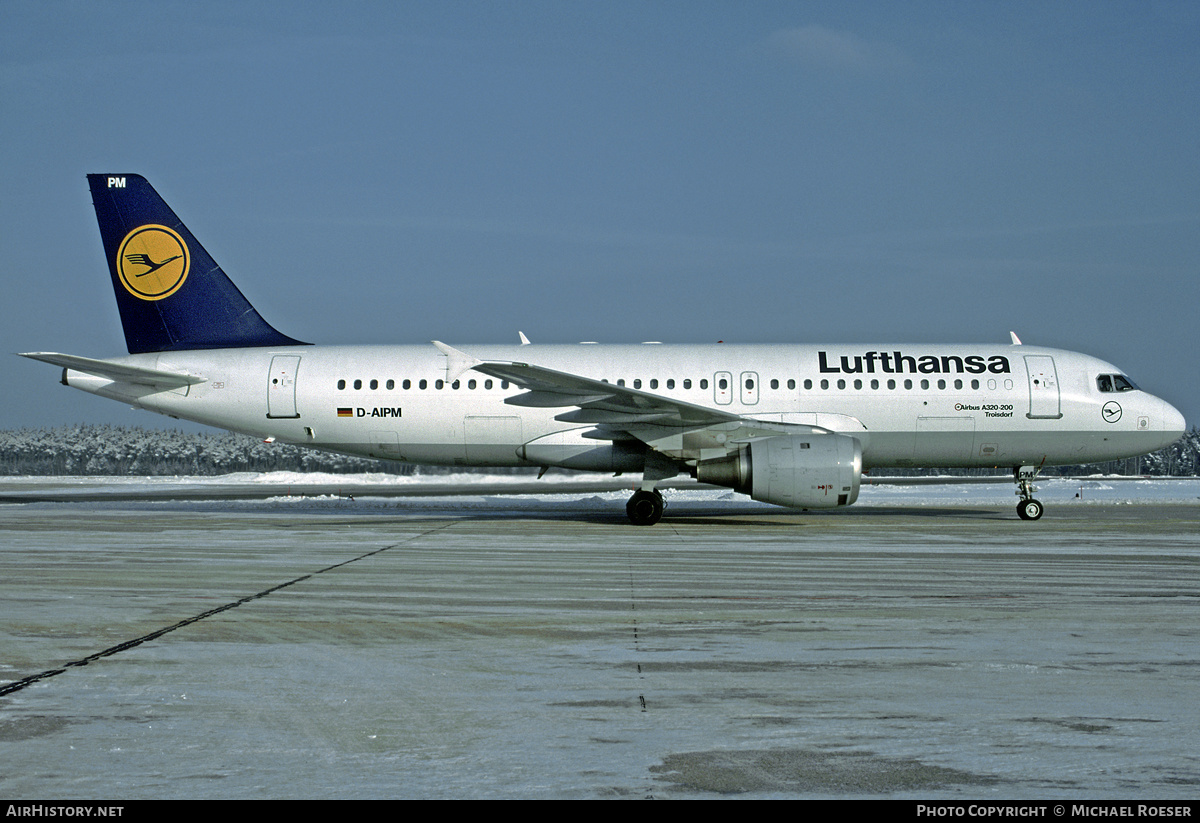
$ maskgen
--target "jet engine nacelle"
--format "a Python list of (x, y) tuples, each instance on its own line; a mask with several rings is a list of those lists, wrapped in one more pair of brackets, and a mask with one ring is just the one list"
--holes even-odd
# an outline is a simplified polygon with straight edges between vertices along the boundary
[(759, 501), (797, 508), (830, 508), (852, 504), (856, 501), (860, 486), (862, 463), (861, 445), (856, 438), (837, 434), (812, 434), (779, 436), (753, 440), (741, 446), (736, 454), (723, 459), (698, 463), (697, 479), (701, 482), (730, 487)]

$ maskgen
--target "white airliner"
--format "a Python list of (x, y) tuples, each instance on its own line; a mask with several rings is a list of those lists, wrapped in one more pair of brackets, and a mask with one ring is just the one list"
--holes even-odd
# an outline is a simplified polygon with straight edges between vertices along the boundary
[(1081, 353), (1022, 345), (1014, 333), (1011, 345), (874, 344), (870, 345), (528, 345), (454, 347), (441, 343), (400, 346), (314, 346), (286, 337), (264, 321), (144, 177), (122, 174), (88, 176), (130, 355), (102, 360), (42, 351), (23, 355), (62, 367), (63, 384), (159, 413), (277, 441), (363, 456), (422, 464), (489, 467), (556, 467), (614, 473), (642, 473), (642, 482), (625, 507), (633, 524), (650, 525), (662, 516), (663, 499), (655, 484), (682, 473), (747, 494), (753, 499), (798, 508), (828, 508), (855, 503), (863, 470), (877, 467), (1013, 467), (1022, 519), (1037, 520), (1044, 508), (1033, 496), (1033, 478), (1042, 466), (1104, 461), (1151, 452), (1175, 441), (1185, 430), (1184, 418), (1173, 406), (1141, 390), (1115, 366)]

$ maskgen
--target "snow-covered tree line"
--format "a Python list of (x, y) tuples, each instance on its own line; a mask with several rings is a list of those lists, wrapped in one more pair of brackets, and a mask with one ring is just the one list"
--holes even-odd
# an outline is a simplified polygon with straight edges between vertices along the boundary
[[(216, 475), (237, 472), (297, 471), (340, 473), (380, 472), (403, 475), (417, 471), (412, 465), (345, 456), (279, 443), (266, 443), (253, 437), (231, 433), (188, 433), (180, 431), (83, 424), (49, 429), (0, 430), (0, 475), (85, 475), (89, 476)], [(1194, 428), (1170, 447), (1140, 458), (1050, 470), (1045, 473), (1066, 474), (1112, 473), (1190, 476), (1200, 475), (1200, 428)], [(423, 468), (422, 473), (437, 473), (438, 469)]]
[(246, 435), (218, 432), (188, 433), (177, 430), (142, 429), (108, 425), (77, 425), (46, 429), (0, 430), (0, 475), (80, 475), (93, 476), (216, 475), (238, 472), (299, 471), (342, 473), (379, 472), (410, 475), (415, 469), (410, 465), (345, 456), (279, 443), (267, 443)]
[(1143, 456), (1095, 464), (1055, 467), (1043, 473), (1055, 475), (1112, 474), (1168, 476), (1200, 476), (1200, 428), (1195, 427), (1170, 446)]
[(1138, 463), (1138, 467), (1133, 469), (1128, 473), (1137, 474), (1184, 476), (1200, 476), (1200, 427), (1193, 426), (1184, 436), (1168, 447), (1138, 458), (1130, 458)]

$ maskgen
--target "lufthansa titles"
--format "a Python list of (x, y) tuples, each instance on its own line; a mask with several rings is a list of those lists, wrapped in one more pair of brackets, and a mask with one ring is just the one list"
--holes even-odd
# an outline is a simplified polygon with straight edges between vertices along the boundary
[(982, 374), (986, 373), (999, 374), (1012, 373), (1008, 358), (1001, 355), (986, 356), (977, 354), (961, 355), (908, 355), (901, 351), (883, 352), (869, 351), (861, 355), (839, 355), (834, 362), (826, 351), (818, 351), (819, 369), (821, 373), (830, 374), (846, 373), (889, 374), (950, 374), (955, 373)]

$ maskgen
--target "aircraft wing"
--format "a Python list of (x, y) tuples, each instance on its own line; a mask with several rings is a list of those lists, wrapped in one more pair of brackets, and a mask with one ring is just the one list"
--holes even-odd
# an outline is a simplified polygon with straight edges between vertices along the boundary
[(526, 392), (505, 399), (506, 404), (539, 408), (574, 407), (555, 416), (556, 421), (594, 425), (583, 437), (601, 440), (640, 440), (668, 457), (678, 460), (716, 457), (755, 437), (803, 433), (825, 433), (833, 430), (816, 423), (816, 414), (813, 423), (762, 420), (577, 375), (517, 361), (482, 361), (436, 340), (433, 344), (447, 356), (447, 374), (451, 380), (469, 369), (516, 384)]
[(555, 417), (561, 421), (610, 425), (653, 423), (657, 425), (685, 427), (713, 425), (741, 421), (741, 416), (711, 408), (560, 371), (515, 361), (481, 361), (438, 341), (433, 342), (449, 359), (450, 379), (469, 369), (512, 383), (527, 391), (505, 400), (506, 404), (530, 407), (578, 407)]
[(51, 352), (20, 353), (21, 356), (69, 369), (119, 382), (150, 386), (159, 389), (174, 389), (189, 385), (206, 382), (206, 378), (182, 373), (164, 371), (103, 360)]

